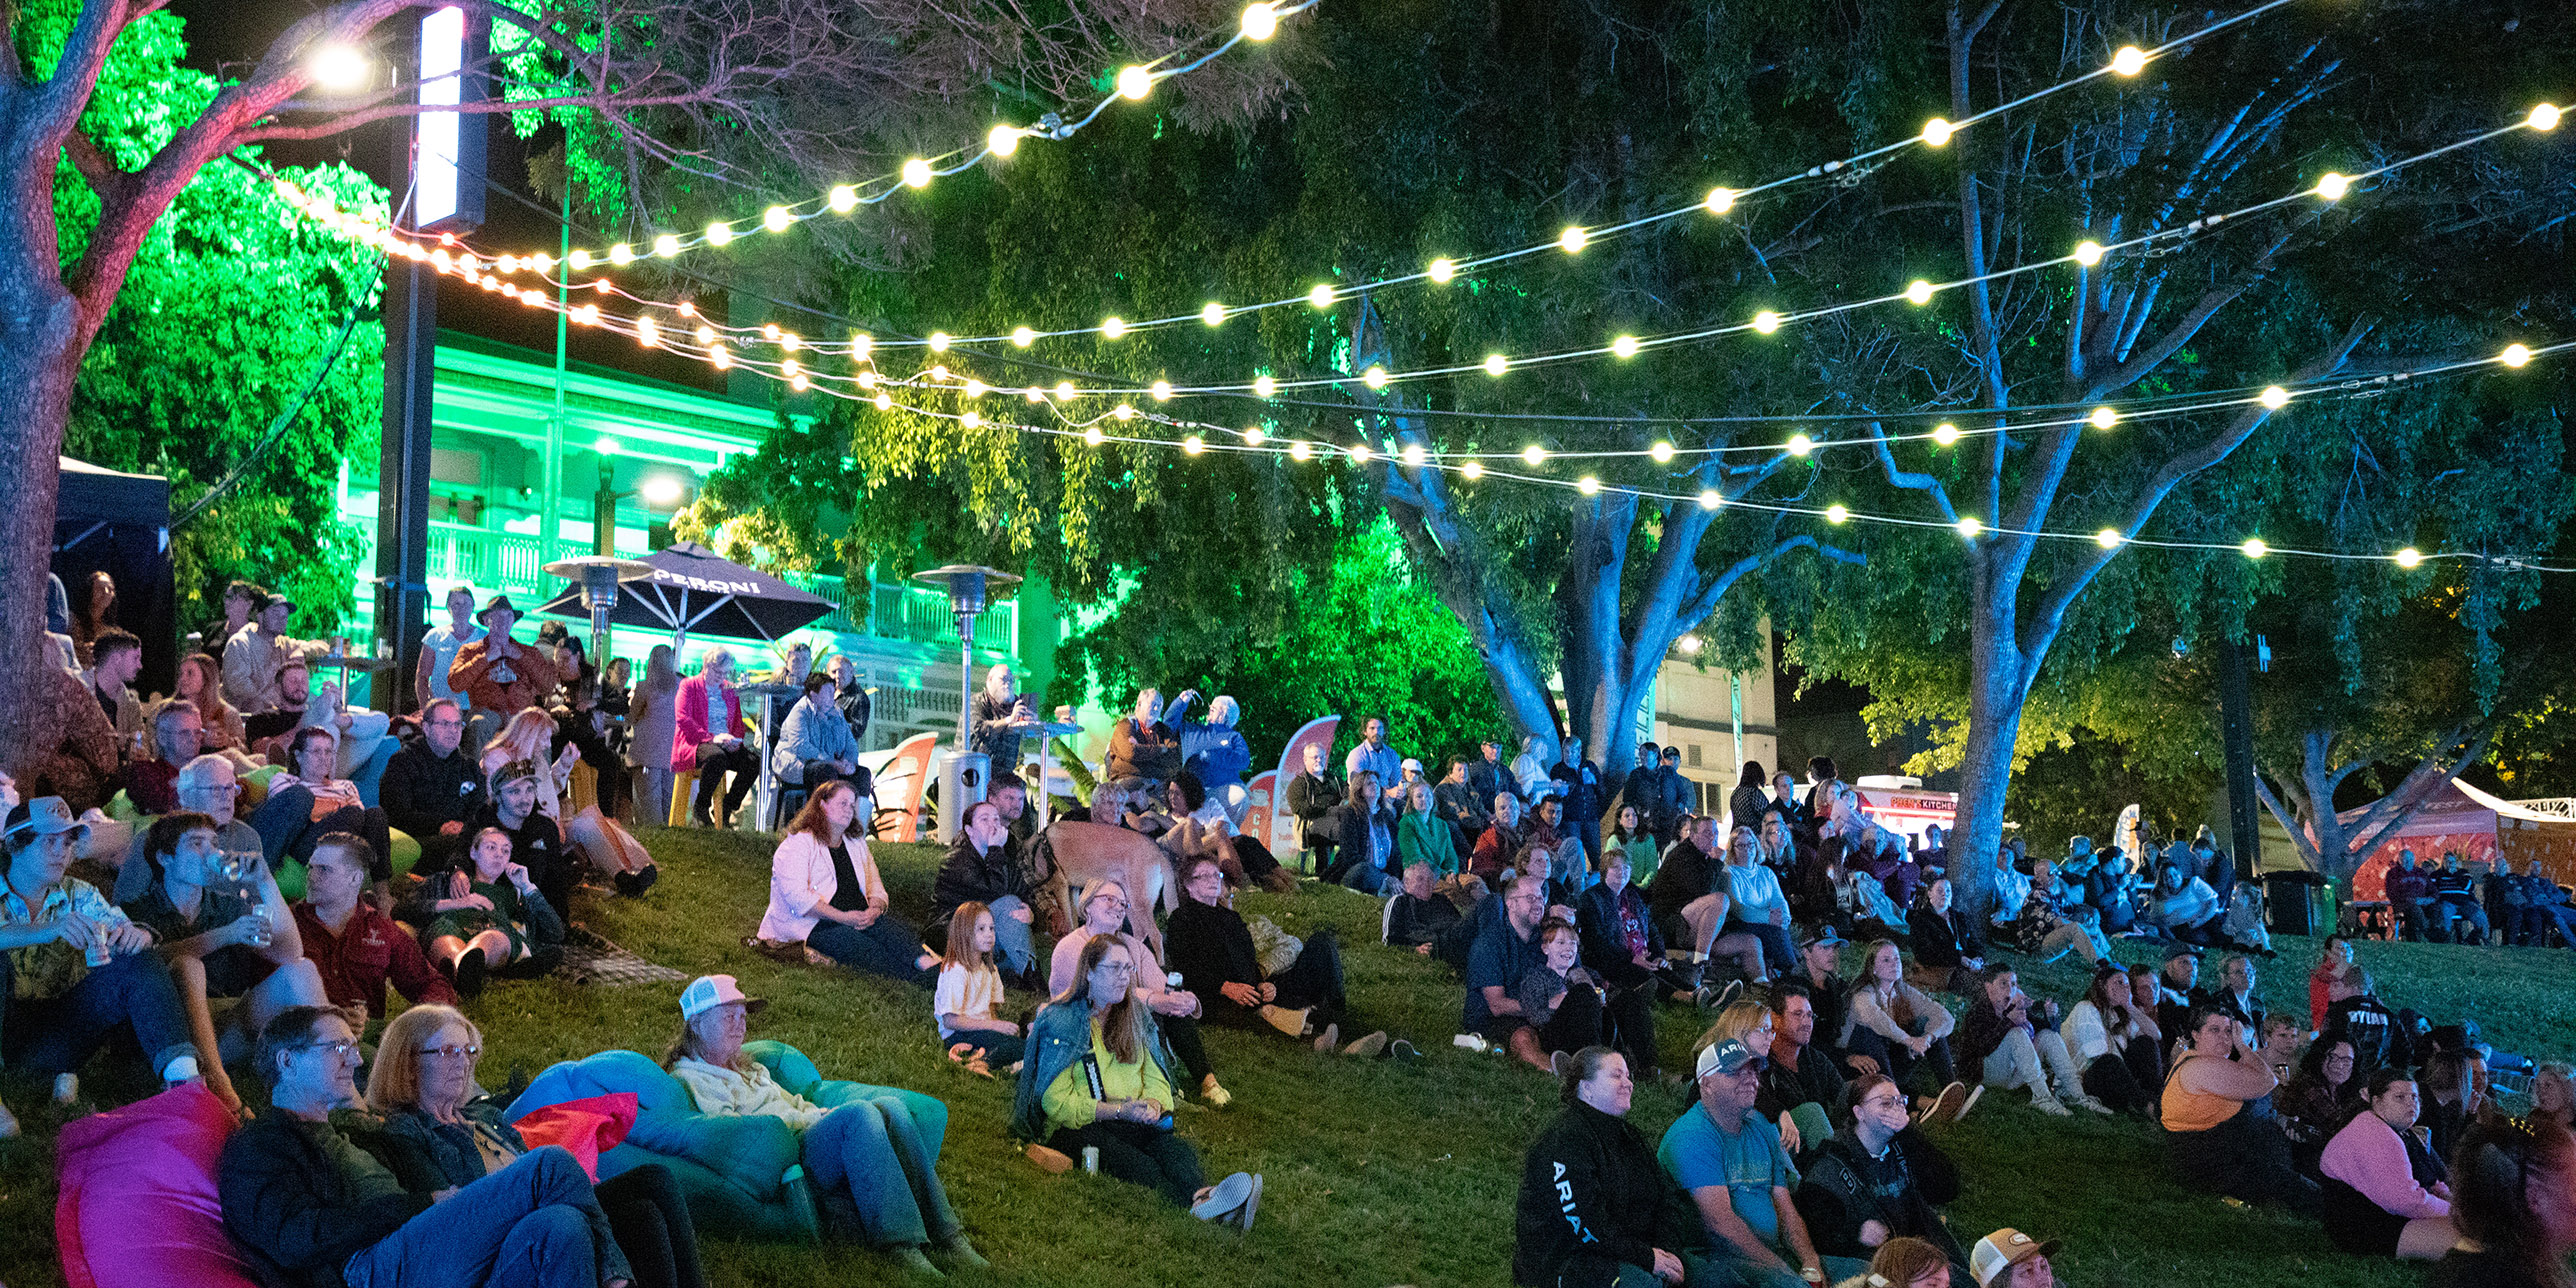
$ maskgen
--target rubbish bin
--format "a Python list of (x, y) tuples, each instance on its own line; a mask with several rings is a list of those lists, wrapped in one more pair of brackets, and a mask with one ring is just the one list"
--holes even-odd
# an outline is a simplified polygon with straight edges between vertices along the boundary
[(986, 799), (990, 780), (990, 756), (978, 753), (951, 754), (942, 765), (939, 781), (940, 800), (936, 835), (939, 845), (952, 844), (964, 825), (965, 810)]
[(2261, 877), (2268, 907), (2268, 928), (2275, 935), (2313, 936), (2325, 917), (2319, 908), (2327, 896), (2327, 880), (2319, 874), (2303, 870), (2265, 872)]

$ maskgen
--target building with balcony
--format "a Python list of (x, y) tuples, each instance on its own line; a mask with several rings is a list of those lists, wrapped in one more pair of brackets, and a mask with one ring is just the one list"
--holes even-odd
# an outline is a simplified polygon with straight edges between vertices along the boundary
[[(559, 377), (551, 356), (452, 331), (440, 333), (435, 370), (431, 543), (426, 568), (433, 614), (451, 586), (469, 584), (479, 599), (505, 591), (525, 612), (567, 586), (541, 569), (554, 560), (593, 553), (604, 523), (613, 553), (636, 558), (671, 543), (670, 519), (712, 470), (759, 446), (778, 414), (769, 406), (574, 361)], [(954, 731), (961, 699), (959, 642), (942, 592), (921, 585), (791, 576), (786, 579), (842, 607), (790, 637), (812, 643), (818, 658), (837, 652), (853, 656), (876, 695), (867, 749), (885, 748), (917, 731)], [(1063, 628), (1047, 585), (1034, 577), (978, 618), (973, 651), (976, 675), (995, 661), (1011, 660), (1030, 691), (1043, 691)], [(352, 458), (343, 463), (338, 510), (373, 541), (378, 506), (374, 458)], [(681, 662), (684, 673), (713, 645), (730, 646), (753, 673), (768, 669), (766, 643), (691, 637)], [(641, 662), (669, 634), (621, 626), (613, 633), (613, 654)], [(362, 584), (345, 633), (362, 647), (372, 647), (373, 586)]]

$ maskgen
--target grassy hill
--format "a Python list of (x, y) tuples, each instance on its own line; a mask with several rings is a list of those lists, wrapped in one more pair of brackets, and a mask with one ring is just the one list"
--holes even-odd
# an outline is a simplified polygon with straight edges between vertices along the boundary
[[(953, 1110), (941, 1173), (992, 1271), (952, 1276), (960, 1284), (1073, 1285), (1275, 1286), (1508, 1284), (1511, 1206), (1523, 1146), (1555, 1111), (1553, 1083), (1508, 1061), (1452, 1049), (1460, 987), (1444, 967), (1377, 946), (1378, 903), (1337, 889), (1241, 900), (1299, 935), (1334, 924), (1344, 939), (1352, 996), (1367, 1023), (1413, 1038), (1429, 1057), (1416, 1065), (1331, 1059), (1269, 1035), (1208, 1030), (1213, 1059), (1236, 1101), (1224, 1112), (1184, 1107), (1180, 1124), (1214, 1175), (1245, 1168), (1268, 1175), (1260, 1223), (1249, 1239), (1198, 1225), (1133, 1188), (1084, 1175), (1045, 1177), (1005, 1142), (1008, 1085), (971, 1078), (944, 1060), (931, 1027), (927, 993), (844, 973), (782, 966), (741, 946), (766, 902), (768, 845), (758, 838), (697, 832), (647, 832), (665, 878), (645, 901), (606, 900), (575, 909), (590, 926), (646, 958), (693, 972), (727, 970), (772, 1003), (753, 1031), (803, 1048), (828, 1075), (904, 1085), (943, 1097)], [(2360, 1288), (2418, 1283), (2416, 1272), (2339, 1255), (2313, 1227), (2185, 1192), (2169, 1182), (2156, 1132), (2131, 1120), (2041, 1118), (2015, 1093), (1988, 1097), (1975, 1116), (1939, 1137), (1960, 1160), (1969, 1190), (1949, 1215), (1964, 1239), (2005, 1224), (2068, 1241), (2058, 1273), (2084, 1288), (2195, 1288), (2199, 1285)], [(2385, 999), (2439, 1016), (2474, 1015), (2499, 1047), (2534, 1053), (2576, 1052), (2576, 1028), (2563, 1001), (2576, 981), (2576, 954), (2372, 944), (2363, 953)], [(656, 1053), (676, 1029), (676, 987), (601, 989), (547, 981), (495, 984), (471, 1010), (486, 1032), (485, 1082), (615, 1046)], [(1, 1076), (0, 1087), (28, 1134), (0, 1145), (0, 1283), (35, 1288), (62, 1282), (52, 1245), (52, 1137), (64, 1118), (33, 1079)], [(733, 1243), (710, 1230), (705, 1253), (715, 1283), (809, 1288), (884, 1282), (892, 1264), (867, 1254)], [(920, 924), (938, 855), (928, 846), (879, 848), (899, 913)], [(2313, 942), (2285, 939), (2259, 985), (2274, 1007), (2303, 1010)], [(87, 1086), (93, 1101), (116, 1104), (151, 1090), (101, 1061)], [(1667, 1008), (1661, 1032), (1668, 1066), (1679, 1067), (1702, 1018)], [(2025, 988), (2073, 1001), (2079, 972), (2065, 964), (2025, 971)], [(1635, 1119), (1653, 1134), (1684, 1108), (1674, 1091), (1641, 1091)]]

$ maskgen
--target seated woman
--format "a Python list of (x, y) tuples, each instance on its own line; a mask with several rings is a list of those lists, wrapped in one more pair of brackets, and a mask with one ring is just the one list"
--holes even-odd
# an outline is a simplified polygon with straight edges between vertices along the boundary
[[(1184, 898), (1167, 925), (1165, 944), (1172, 968), (1181, 974), (1184, 987), (1206, 1003), (1209, 1019), (1249, 1026), (1259, 1021), (1293, 1038), (1315, 1037), (1318, 1051), (1339, 1049), (1339, 1022), (1348, 1008), (1336, 933), (1329, 924), (1312, 929), (1292, 961), (1277, 971), (1267, 970), (1245, 919), (1231, 907), (1226, 875), (1212, 858), (1200, 857), (1182, 862)], [(1387, 1036), (1380, 1032), (1353, 1042), (1346, 1054), (1375, 1055), (1386, 1046)]]
[(2116, 962), (2097, 967), (2084, 999), (2072, 1007), (2059, 1032), (2080, 1073), (2085, 1094), (2121, 1113), (2147, 1114), (2155, 1104), (2149, 1089), (2162, 1083), (2161, 1055), (2162, 1037), (2150, 1008), (2135, 1001), (2128, 976)]
[(931, 987), (939, 957), (925, 950), (916, 931), (889, 912), (890, 896), (858, 825), (857, 792), (847, 780), (832, 780), (813, 791), (774, 852), (769, 903), (756, 936), (768, 945), (803, 944), (810, 959), (828, 960), (855, 970)]
[(891, 1251), (908, 1269), (937, 1274), (922, 1249), (931, 1246), (970, 1266), (988, 1264), (970, 1245), (935, 1169), (943, 1123), (928, 1131), (917, 1120), (909, 1093), (886, 1087), (829, 1110), (781, 1088), (764, 1067), (743, 1053), (750, 1014), (766, 1002), (746, 996), (730, 974), (692, 980), (681, 996), (682, 1028), (662, 1063), (688, 1090), (697, 1112), (708, 1115), (765, 1116), (779, 1119), (800, 1134), (803, 1163), (832, 1236)]
[(2460, 1232), (2450, 1219), (2450, 1192), (2445, 1164), (2431, 1152), (2423, 1131), (2415, 1126), (2419, 1103), (2416, 1086), (2403, 1070), (2383, 1069), (2373, 1073), (2368, 1081), (2367, 1107), (2334, 1135), (2321, 1154), (2323, 1224), (2330, 1239), (2340, 1248), (2355, 1255), (2408, 1260), (2433, 1260), (2442, 1257), (2459, 1240)]
[(1708, 1288), (1740, 1281), (1729, 1269), (1701, 1255), (1709, 1239), (1699, 1213), (1658, 1160), (1655, 1142), (1627, 1120), (1636, 1087), (1624, 1057), (1602, 1046), (1574, 1053), (1561, 1075), (1562, 1112), (1533, 1142), (1526, 1153), (1514, 1207), (1512, 1283), (1527, 1285), (1614, 1285), (1631, 1288), (1668, 1284), (1678, 1288)]
[(1396, 819), (1384, 800), (1375, 772), (1361, 770), (1352, 776), (1348, 798), (1339, 809), (1336, 855), (1339, 871), (1325, 873), (1326, 879), (1371, 895), (1384, 895), (1400, 884), (1401, 867), (1395, 848)]
[[(180, 812), (161, 816), (146, 832), (141, 854), (153, 878), (140, 894), (122, 904), (126, 917), (152, 934), (178, 988), (200, 1067), (210, 1090), (236, 1111), (241, 1104), (223, 1067), (227, 1049), (237, 1059), (250, 1051), (262, 1026), (291, 1007), (324, 1004), (327, 999), (317, 967), (304, 957), (297, 922), (264, 861), (254, 859), (241, 869), (219, 849), (215, 821), (204, 813)], [(241, 998), (220, 1035), (211, 1014), (210, 998)]]
[(269, 780), (266, 798), (250, 819), (271, 865), (282, 866), (290, 858), (299, 865), (309, 861), (312, 847), (325, 833), (346, 832), (365, 838), (372, 853), (371, 880), (381, 884), (392, 877), (390, 827), (382, 808), (366, 806), (355, 782), (335, 776), (339, 754), (337, 733), (327, 726), (309, 726), (297, 729), (287, 742), (289, 765)]
[(1879, 940), (1864, 949), (1863, 970), (1852, 991), (1849, 1013), (1838, 1045), (1848, 1054), (1868, 1057), (1901, 1086), (1922, 1095), (1910, 1076), (1919, 1066), (1930, 1072), (1932, 1093), (1943, 1093), (1956, 1077), (1948, 1039), (1956, 1022), (1944, 1007), (1906, 981), (1903, 957), (1893, 941)]
[[(1536, 933), (1541, 958), (1512, 989), (1536, 1043), (1532, 1046), (1515, 1043), (1513, 1048), (1536, 1065), (1561, 1076), (1570, 1054), (1601, 1043), (1607, 988), (1597, 974), (1578, 963), (1581, 939), (1576, 926), (1553, 916), (1541, 923)], [(1641, 1055), (1653, 1058), (1651, 1046)]]
[[(385, 1026), (365, 1088), (367, 1109), (381, 1120), (381, 1127), (355, 1136), (361, 1146), (385, 1165), (409, 1194), (430, 1199), (493, 1175), (529, 1152), (529, 1145), (502, 1116), (503, 1104), (479, 1092), (475, 1072), (482, 1046), (481, 1030), (457, 1010), (439, 1004), (409, 1007)], [(593, 1191), (614, 1232), (614, 1247), (629, 1265), (621, 1267), (605, 1256), (600, 1269), (605, 1280), (628, 1279), (638, 1288), (702, 1288), (706, 1283), (687, 1202), (670, 1170), (660, 1164), (643, 1164), (597, 1183)]]
[(2186, 1186), (2251, 1203), (2279, 1204), (2312, 1215), (2318, 1204), (2317, 1184), (2296, 1172), (2287, 1142), (2275, 1120), (2252, 1113), (2248, 1106), (2276, 1090), (2275, 1075), (2246, 1044), (2241, 1024), (2219, 1007), (2203, 1001), (2189, 1008), (2183, 1049), (2163, 1087), (2160, 1118), (2179, 1178)]
[(540, 976), (559, 964), (566, 928), (560, 914), (539, 890), (527, 869), (514, 860), (510, 835), (499, 827), (484, 827), (471, 838), (467, 866), (426, 880), (403, 911), (402, 919), (421, 926), (422, 947), (434, 967), (447, 976), (460, 998), (478, 998), (489, 972)]
[(1419, 862), (1428, 865), (1440, 876), (1453, 876), (1457, 873), (1459, 855), (1451, 824), (1437, 813), (1434, 788), (1426, 781), (1417, 781), (1405, 791), (1395, 837), (1398, 872)]
[(582, 748), (568, 741), (557, 752), (557, 725), (553, 718), (540, 708), (530, 707), (517, 712), (483, 750), (480, 763), (487, 776), (513, 761), (524, 760), (539, 768), (536, 812), (559, 823), (567, 843), (619, 892), (631, 896), (643, 894), (656, 880), (659, 872), (649, 854), (633, 836), (590, 804), (566, 819), (564, 805), (573, 767), (582, 761)]
[(216, 658), (201, 652), (186, 655), (179, 660), (174, 696), (191, 702), (202, 718), (201, 753), (223, 756), (235, 765), (237, 773), (247, 774), (261, 765), (248, 752), (248, 739), (241, 713), (224, 700), (221, 690), (221, 664)]
[(1023, 1044), (1018, 1024), (997, 1014), (1006, 996), (1002, 977), (994, 962), (997, 920), (988, 906), (971, 900), (959, 906), (948, 923), (948, 946), (940, 966), (932, 1004), (938, 1031), (950, 1057), (980, 1076), (991, 1076), (995, 1067), (1013, 1071), (1021, 1059)]
[(1908, 919), (1909, 937), (1916, 959), (1908, 978), (1920, 987), (1942, 992), (1967, 993), (1975, 987), (1977, 974), (1983, 970), (1987, 949), (1977, 929), (1976, 919), (1955, 904), (1953, 883), (1946, 876), (1933, 878), (1923, 888), (1922, 901)]
[(1636, 805), (1623, 803), (1614, 821), (1608, 848), (1618, 849), (1627, 856), (1631, 881), (1642, 887), (1652, 881), (1660, 856), (1660, 844), (1656, 833), (1643, 822), (1643, 815)]
[[(1189, 988), (1168, 986), (1168, 976), (1149, 948), (1131, 939), (1131, 950), (1140, 967), (1135, 990), (1154, 1014), (1157, 1026), (1189, 1077), (1196, 1080), (1202, 1098), (1212, 1107), (1221, 1108), (1230, 1103), (1230, 1093), (1218, 1083), (1197, 1027), (1203, 1012), (1202, 1000)], [(1062, 995), (1077, 981), (1077, 964), (1086, 944), (1095, 937), (1121, 934), (1131, 911), (1126, 889), (1116, 880), (1100, 880), (1082, 893), (1078, 904), (1083, 922), (1058, 940), (1052, 952), (1048, 986), (1051, 994)]]
[(2568, 1282), (2567, 1261), (2576, 1244), (2576, 1222), (2568, 1218), (2569, 1195), (2576, 1194), (2576, 1138), (2553, 1120), (2526, 1118), (2491, 1118), (2469, 1128), (2455, 1157), (2451, 1220), (2463, 1237), (2426, 1275), (2426, 1288), (2562, 1288)]
[(2358, 1048), (2338, 1031), (2330, 1031), (2308, 1047), (2294, 1072), (2274, 1099), (2276, 1115), (2291, 1144), (2294, 1163), (2304, 1175), (2317, 1176), (2318, 1159), (2327, 1144), (2362, 1106), (2359, 1094), (2365, 1080), (2359, 1077)]
[(2534, 1070), (2529, 1089), (2530, 1117), (2551, 1119), (2564, 1127), (2576, 1121), (2576, 1067), (2561, 1061), (2547, 1061), (2539, 1064)]
[(1173, 1130), (1174, 1097), (1167, 1056), (1150, 1006), (1139, 992), (1139, 952), (1115, 929), (1087, 938), (1071, 966), (1071, 980), (1032, 1021), (1029, 1050), (1016, 1089), (1011, 1121), (1014, 1136), (1054, 1153), (1032, 1155), (1060, 1171), (1086, 1150), (1096, 1150), (1100, 1173), (1150, 1189), (1202, 1220), (1225, 1220), (1247, 1231), (1253, 1223), (1261, 1188), (1259, 1176), (1237, 1172), (1215, 1187), (1205, 1186), (1197, 1152)]
[(1294, 890), (1294, 881), (1258, 842), (1239, 833), (1220, 802), (1211, 799), (1195, 773), (1181, 769), (1163, 787), (1165, 810), (1157, 816), (1165, 824), (1156, 839), (1172, 858), (1176, 872), (1194, 859), (1207, 858), (1218, 863), (1230, 881), (1259, 883), (1277, 893)]

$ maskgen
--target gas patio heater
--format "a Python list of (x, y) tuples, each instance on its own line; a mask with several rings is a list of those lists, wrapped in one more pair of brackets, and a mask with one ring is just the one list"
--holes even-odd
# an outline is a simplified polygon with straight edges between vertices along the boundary
[(951, 843), (962, 827), (965, 809), (985, 798), (991, 775), (989, 757), (972, 750), (972, 703), (975, 686), (972, 654), (976, 619), (988, 606), (991, 591), (1006, 591), (1023, 580), (1019, 576), (976, 565), (950, 565), (912, 575), (914, 580), (944, 588), (960, 636), (961, 698), (956, 744), (941, 770), (937, 840), (943, 845)]
[(621, 583), (652, 576), (654, 566), (641, 561), (610, 556), (594, 555), (563, 559), (544, 565), (543, 572), (576, 583), (584, 607), (589, 611), (592, 631), (589, 656), (595, 666), (605, 669), (610, 656), (611, 613), (619, 601)]

